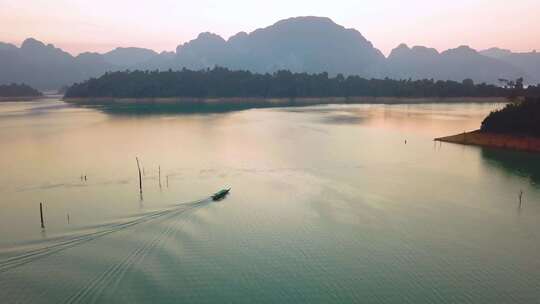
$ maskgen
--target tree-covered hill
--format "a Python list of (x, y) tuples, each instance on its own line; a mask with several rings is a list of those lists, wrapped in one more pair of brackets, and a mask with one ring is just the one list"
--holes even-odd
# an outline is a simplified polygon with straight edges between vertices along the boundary
[(7, 85), (0, 85), (0, 97), (22, 97), (41, 96), (42, 94), (41, 92), (25, 84), (11, 84)]
[(215, 97), (250, 97), (273, 98), (318, 97), (346, 97), (363, 96), (386, 97), (503, 97), (509, 95), (509, 89), (487, 84), (474, 84), (473, 80), (467, 79), (461, 82), (451, 81), (436, 81), (432, 79), (416, 80), (369, 79), (356, 76), (345, 77), (340, 74), (332, 78), (326, 73), (311, 74), (303, 73), (294, 73), (284, 70), (273, 73), (258, 74), (247, 71), (233, 71), (226, 68), (216, 68), (196, 71), (185, 69), (178, 71), (128, 71), (107, 73), (98, 78), (93, 78), (81, 83), (75, 84), (66, 91), (65, 98), (83, 98), (102, 97), (125, 98), (182, 97), (210, 98)]
[[(536, 97), (527, 97), (525, 101), (507, 104), (503, 109), (495, 111), (489, 114), (482, 123), (481, 128), (481, 132), (499, 133), (525, 135), (540, 137), (540, 98)], [(533, 88), (538, 90), (538, 87)]]

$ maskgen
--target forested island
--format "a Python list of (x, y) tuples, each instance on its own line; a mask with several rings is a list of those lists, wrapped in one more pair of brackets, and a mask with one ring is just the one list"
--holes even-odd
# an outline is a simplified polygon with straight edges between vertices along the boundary
[(472, 145), (486, 146), (491, 147), (540, 152), (540, 97), (535, 97), (531, 96), (538, 87), (533, 87), (527, 92), (530, 96), (526, 96), (524, 100), (511, 102), (503, 108), (492, 112), (484, 119), (479, 130), (436, 139), (440, 141)]
[(470, 78), (461, 82), (451, 81), (436, 81), (432, 79), (418, 80), (368, 79), (357, 76), (344, 76), (340, 74), (332, 78), (326, 73), (311, 74), (303, 73), (295, 73), (288, 71), (279, 71), (274, 73), (258, 74), (247, 71), (233, 71), (226, 68), (217, 68), (196, 71), (185, 69), (178, 71), (127, 71), (107, 73), (98, 78), (93, 78), (81, 83), (77, 83), (66, 90), (65, 99), (82, 98), (173, 98), (177, 97), (196, 98), (314, 98), (337, 97), (403, 97), (407, 98), (456, 97), (508, 97), (508, 88), (483, 83), (475, 84)]
[(41, 92), (25, 84), (9, 84), (7, 85), (0, 85), (0, 98), (8, 98), (15, 97), (13, 98), (28, 97), (38, 97), (43, 96)]
[(490, 133), (495, 133), (512, 134), (534, 136), (540, 138), (540, 98), (534, 98), (530, 97), (521, 102), (508, 104), (502, 109), (490, 113), (483, 121), (480, 130), (481, 132)]

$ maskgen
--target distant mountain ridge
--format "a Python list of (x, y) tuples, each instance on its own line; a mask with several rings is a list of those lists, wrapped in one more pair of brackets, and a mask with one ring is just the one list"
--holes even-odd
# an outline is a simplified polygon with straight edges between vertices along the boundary
[(500, 60), (518, 68), (525, 72), (529, 77), (528, 81), (531, 83), (540, 83), (540, 53), (535, 50), (531, 52), (516, 53), (511, 51), (498, 48), (492, 48), (480, 52), (482, 55)]
[(24, 41), (20, 48), (7, 46), (0, 47), (0, 84), (17, 83), (25, 83), (33, 87), (40, 89), (56, 89), (68, 84), (86, 79), (90, 77), (98, 75), (112, 67), (101, 59), (101, 55), (95, 54), (85, 53), (75, 57), (51, 44), (46, 45), (40, 41), (30, 38)]
[(202, 69), (216, 66), (253, 71), (259, 73), (269, 73), (283, 69), (298, 72), (356, 75), (368, 78), (379, 78), (416, 79), (431, 78), (439, 80), (461, 80), (469, 78), (477, 82), (496, 83), (499, 78), (513, 79), (522, 76), (530, 83), (540, 83), (540, 53), (515, 53), (499, 49), (492, 49), (479, 52), (464, 46), (442, 52), (427, 47), (417, 46), (411, 48), (403, 44), (394, 49), (387, 58), (356, 29), (348, 29), (335, 23), (330, 18), (309, 16), (285, 19), (265, 28), (258, 29), (250, 33), (241, 32), (226, 40), (218, 35), (207, 32), (199, 34), (197, 38), (178, 46), (174, 52), (157, 53), (153, 50), (132, 47), (115, 49), (106, 53), (83, 53), (75, 57), (52, 45), (30, 38), (24, 41), (20, 47), (0, 42), (0, 83), (25, 83), (40, 89), (55, 89), (101, 75), (106, 72), (129, 69), (160, 70), (189, 68)]
[(467, 46), (461, 46), (454, 49), (450, 49), (440, 53), (434, 49), (421, 46), (416, 46), (410, 49), (407, 45), (403, 44), (392, 51), (387, 59), (386, 64), (385, 76), (392, 78), (428, 78), (460, 81), (464, 79), (472, 79), (477, 82), (496, 83), (500, 78), (515, 79), (520, 77), (531, 78), (524, 70), (507, 62), (491, 57), (485, 56), (473, 49)]

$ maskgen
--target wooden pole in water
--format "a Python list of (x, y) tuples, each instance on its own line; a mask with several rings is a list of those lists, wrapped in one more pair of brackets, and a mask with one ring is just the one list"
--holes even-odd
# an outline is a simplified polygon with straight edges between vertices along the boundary
[(158, 174), (159, 178), (158, 176), (159, 182), (159, 187), (162, 188), (161, 179), (161, 170), (159, 165), (158, 167)]
[(41, 224), (41, 228), (44, 229), (45, 227), (44, 223), (43, 210), (43, 205), (40, 201), (40, 214)]
[(140, 193), (142, 194), (142, 179), (140, 166), (139, 161), (137, 156), (136, 159), (138, 168), (139, 184)]

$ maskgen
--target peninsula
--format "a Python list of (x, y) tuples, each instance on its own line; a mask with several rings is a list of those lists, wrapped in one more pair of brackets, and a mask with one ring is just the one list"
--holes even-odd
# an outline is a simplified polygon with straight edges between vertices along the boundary
[(437, 141), (471, 145), (536, 152), (540, 152), (540, 98), (527, 97), (525, 100), (507, 104), (504, 108), (490, 113), (484, 120), (479, 130), (434, 139)]

